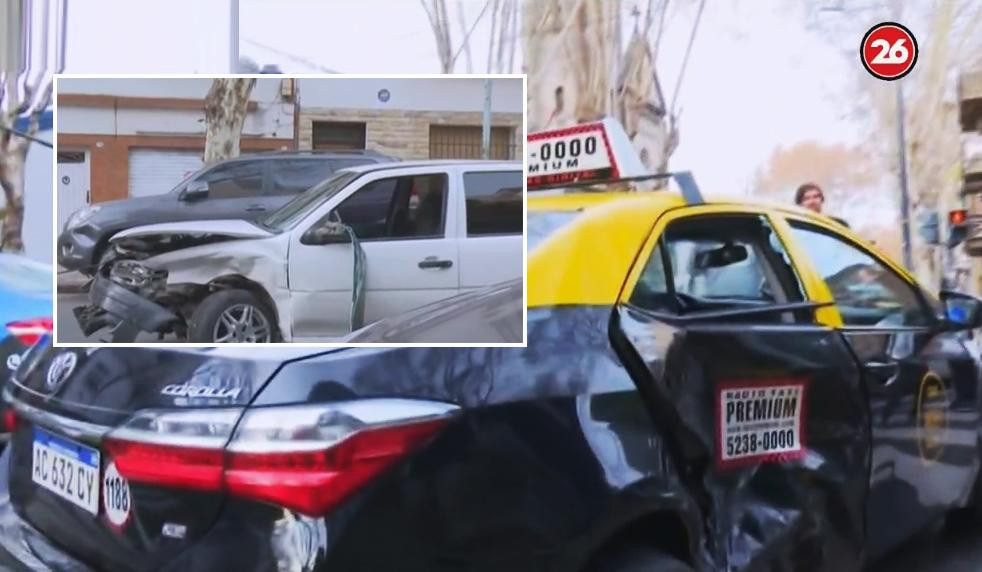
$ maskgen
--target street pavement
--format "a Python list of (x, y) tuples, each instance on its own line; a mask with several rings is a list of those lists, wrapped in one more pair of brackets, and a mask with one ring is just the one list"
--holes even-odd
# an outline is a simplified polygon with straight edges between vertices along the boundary
[(900, 548), (869, 568), (866, 572), (976, 572), (982, 569), (982, 525), (971, 525), (957, 520), (946, 523), (942, 522), (911, 539)]

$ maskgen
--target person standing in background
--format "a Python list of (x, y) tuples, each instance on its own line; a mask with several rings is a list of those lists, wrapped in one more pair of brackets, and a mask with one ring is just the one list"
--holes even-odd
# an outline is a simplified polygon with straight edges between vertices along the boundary
[(808, 209), (821, 214), (825, 199), (824, 193), (820, 187), (815, 183), (807, 182), (798, 187), (795, 194), (795, 203), (800, 206)]
[[(824, 192), (821, 187), (815, 183), (807, 182), (798, 187), (795, 194), (795, 203), (799, 206), (813, 211), (822, 215), (825, 199)], [(829, 217), (846, 227), (850, 226), (845, 220), (839, 217), (831, 216)]]

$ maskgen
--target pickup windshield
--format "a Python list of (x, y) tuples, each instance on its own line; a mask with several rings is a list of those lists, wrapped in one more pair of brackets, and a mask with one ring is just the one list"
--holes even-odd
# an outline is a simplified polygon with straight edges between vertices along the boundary
[(278, 209), (258, 221), (261, 227), (277, 233), (282, 232), (293, 227), (315, 209), (358, 177), (359, 173), (341, 170), (333, 176), (301, 193)]

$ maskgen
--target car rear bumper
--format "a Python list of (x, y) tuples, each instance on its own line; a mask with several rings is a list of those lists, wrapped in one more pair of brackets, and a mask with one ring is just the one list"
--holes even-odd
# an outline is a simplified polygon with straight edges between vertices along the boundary
[(165, 332), (180, 318), (172, 311), (117, 284), (103, 276), (97, 275), (92, 284), (89, 295), (91, 305), (74, 309), (75, 315), (83, 334), (87, 336), (102, 328), (116, 324), (124, 320), (143, 331), (150, 332)]

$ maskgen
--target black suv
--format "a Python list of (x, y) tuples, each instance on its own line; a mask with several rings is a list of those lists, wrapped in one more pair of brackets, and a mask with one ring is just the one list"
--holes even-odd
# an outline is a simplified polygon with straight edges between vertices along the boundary
[(252, 219), (274, 210), (296, 195), (330, 176), (337, 170), (352, 166), (393, 161), (394, 159), (371, 151), (331, 152), (293, 151), (250, 155), (224, 161), (205, 167), (185, 179), (170, 192), (154, 196), (132, 198), (89, 206), (74, 213), (67, 221), (58, 239), (58, 263), (64, 268), (90, 274), (94, 272), (110, 237), (120, 231), (141, 225), (192, 220), (239, 218)]

